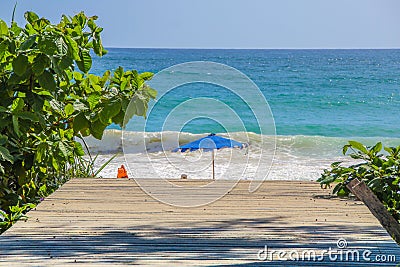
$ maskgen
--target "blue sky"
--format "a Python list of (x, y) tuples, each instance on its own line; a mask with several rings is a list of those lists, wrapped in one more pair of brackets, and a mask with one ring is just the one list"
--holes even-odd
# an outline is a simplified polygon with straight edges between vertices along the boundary
[[(106, 47), (159, 47), (200, 48), (400, 48), (400, 1), (396, 0), (197, 0), (95, 0), (80, 1), (76, 0), (62, 1), (28, 0), (19, 0), (16, 15), (16, 21), (23, 24), (23, 13), (27, 10), (32, 10), (56, 23), (62, 14), (72, 15), (82, 10), (89, 15), (99, 15), (99, 25), (105, 28), (103, 35), (103, 41)], [(2, 0), (0, 14), (0, 18), (9, 22), (11, 17), (12, 9), (15, 2), (10, 0)]]

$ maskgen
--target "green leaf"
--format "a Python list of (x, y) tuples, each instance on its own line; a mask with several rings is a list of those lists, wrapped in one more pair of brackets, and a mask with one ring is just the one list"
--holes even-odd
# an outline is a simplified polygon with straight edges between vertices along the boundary
[(73, 66), (73, 64), (74, 64), (72, 59), (68, 57), (64, 57), (60, 60), (59, 65), (59, 67), (63, 70), (67, 69), (68, 68)]
[(84, 150), (81, 144), (82, 143), (80, 143), (76, 141), (74, 141), (74, 143), (75, 151), (76, 155), (80, 156), (84, 156), (85, 154)]
[(111, 74), (112, 73), (108, 70), (104, 72), (103, 75), (100, 79), (100, 81), (99, 85), (103, 87), (104, 87), (104, 86), (109, 80)]
[(54, 157), (52, 157), (52, 165), (55, 170), (58, 171), (60, 170), (59, 165), (56, 158)]
[(13, 114), (19, 118), (29, 120), (34, 122), (38, 122), (39, 121), (39, 117), (34, 113), (27, 111), (18, 111), (20, 112), (16, 112)]
[(50, 24), (50, 21), (44, 18), (40, 18), (42, 19), (39, 19), (32, 23), (32, 25), (35, 30), (40, 32), (44, 30), (46, 26)]
[(28, 77), (27, 72), (24, 72), (26, 73), (22, 76), (17, 75), (16, 73), (12, 73), (10, 77), (7, 81), (8, 85), (16, 85), (21, 83), (22, 82), (26, 81)]
[(350, 154), (350, 157), (354, 159), (363, 159), (363, 156), (358, 154)]
[(0, 146), (1, 146), (7, 143), (8, 139), (8, 137), (4, 135), (1, 135), (0, 133)]
[(383, 143), (379, 142), (370, 150), (375, 154), (381, 151), (382, 149), (382, 144)]
[(42, 53), (39, 53), (35, 58), (32, 65), (32, 69), (35, 74), (35, 75), (40, 76), (46, 68), (50, 66), (50, 58), (46, 55)]
[(6, 42), (2, 42), (1, 44), (0, 42), (0, 63), (1, 61), (4, 57), (6, 53), (8, 50), (8, 44)]
[(394, 148), (390, 147), (384, 147), (384, 150), (390, 154), (388, 155), (393, 155), (394, 153)]
[(141, 73), (139, 76), (140, 78), (146, 81), (147, 80), (153, 79), (152, 78), (154, 74), (150, 72), (143, 72), (145, 73)]
[(104, 131), (107, 126), (108, 125), (104, 124), (99, 120), (92, 122), (90, 127), (90, 131), (94, 138), (101, 140), (104, 133)]
[(342, 183), (338, 183), (334, 188), (333, 190), (333, 194), (335, 194), (340, 190), (343, 188), (343, 184)]
[(110, 103), (103, 108), (99, 115), (100, 115), (100, 120), (103, 124), (107, 125), (111, 123), (112, 122), (112, 118), (118, 114), (120, 112), (121, 108), (121, 104), (119, 101), (115, 101)]
[(27, 170), (31, 169), (34, 163), (34, 154), (28, 154), (30, 155), (26, 155), (24, 159), (24, 166), (26, 170)]
[(79, 53), (79, 49), (78, 45), (75, 40), (72, 39), (71, 36), (67, 35), (64, 36), (65, 40), (65, 41), (68, 47), (68, 55), (74, 59), (74, 60), (78, 61), (80, 60)]
[(7, 36), (9, 32), (7, 24), (1, 19), (0, 20), (0, 37), (5, 36)]
[(2, 107), (4, 106), (0, 106), (0, 113), (7, 113), (8, 112), (8, 108)]
[(70, 24), (71, 22), (71, 21), (68, 16), (67, 16), (63, 14), (62, 16), (62, 20), (61, 21), (65, 24)]
[(90, 18), (87, 23), (91, 31), (94, 31), (97, 26), (96, 25), (93, 19), (91, 18)]
[(336, 177), (332, 176), (327, 176), (329, 177), (326, 177), (317, 181), (321, 184), (325, 184), (330, 185), (332, 183), (336, 181)]
[(24, 100), (21, 98), (18, 98), (14, 99), (12, 104), (11, 106), (11, 110), (13, 113), (21, 110), (24, 108)]
[(365, 154), (368, 154), (368, 150), (367, 149), (364, 145), (356, 141), (349, 141), (349, 144), (354, 148), (360, 151)]
[(69, 115), (73, 114), (74, 110), (74, 106), (73, 105), (69, 103), (69, 104), (66, 105), (64, 110), (65, 112), (66, 117), (71, 116)]
[(44, 72), (38, 78), (39, 83), (41, 87), (50, 91), (54, 91), (56, 88), (56, 83), (54, 79), (54, 77), (48, 70), (44, 70)]
[(155, 89), (148, 87), (146, 89), (147, 94), (152, 98), (155, 99), (157, 95), (157, 91)]
[(65, 158), (68, 159), (68, 151), (66, 147), (63, 142), (59, 141), (61, 142), (58, 142), (59, 148)]
[(25, 12), (24, 16), (27, 21), (31, 24), (35, 21), (39, 19), (39, 16), (35, 13), (31, 11), (26, 11), (28, 12)]
[(102, 47), (101, 40), (93, 39), (93, 49), (96, 55), (102, 56)]
[(114, 71), (114, 78), (119, 81), (120, 81), (124, 73), (124, 69), (120, 66)]
[(136, 108), (136, 115), (140, 116), (144, 116), (145, 118), (146, 113), (146, 109), (147, 109), (145, 104), (143, 100), (139, 98), (136, 98), (134, 102), (134, 104)]
[(78, 26), (80, 26), (80, 28), (84, 28), (84, 27), (86, 23), (87, 19), (86, 15), (82, 12), (77, 13), (79, 14), (74, 15), (72, 19), (72, 23), (73, 23)]
[(87, 101), (89, 104), (90, 109), (93, 110), (94, 108), (98, 103), (100, 99), (100, 95), (95, 93), (91, 93), (87, 99)]
[(88, 120), (86, 118), (83, 113), (80, 113), (74, 118), (73, 125), (74, 132), (77, 133), (82, 130), (88, 128), (89, 128), (90, 124)]
[(26, 175), (24, 166), (20, 166), (16, 171), (16, 175), (18, 176), (18, 185), (22, 187), (22, 186), (27, 184), (28, 183), (28, 179), (26, 179)]
[(73, 74), (73, 78), (77, 81), (82, 81), (83, 79), (82, 73), (75, 71)]
[(21, 76), (26, 73), (25, 72), (27, 68), (29, 63), (28, 58), (28, 57), (22, 54), (20, 54), (13, 60), (12, 64), (14, 72), (19, 76)]
[(116, 124), (121, 126), (121, 127), (123, 126), (123, 122), (125, 117), (125, 112), (121, 109), (120, 113), (119, 113), (115, 116), (112, 118), (112, 122)]
[(98, 84), (100, 79), (100, 77), (96, 75), (90, 74), (89, 73), (88, 77), (90, 84), (91, 85), (93, 86)]
[(341, 187), (339, 191), (337, 192), (337, 196), (342, 197), (347, 197), (349, 195), (349, 191), (345, 188), (347, 187)]
[(12, 116), (12, 120), (13, 126), (14, 131), (19, 138), (22, 134), (19, 129), (19, 125), (18, 118), (17, 116)]
[(83, 72), (86, 73), (88, 73), (91, 68), (92, 64), (92, 59), (89, 52), (87, 51), (82, 51), (81, 54), (81, 60), (76, 61), (77, 64), (79, 69)]
[(46, 91), (39, 91), (35, 92), (37, 95), (46, 96), (52, 96), (52, 94), (50, 92)]
[(46, 153), (47, 149), (48, 146), (46, 142), (43, 142), (41, 143), (37, 146), (35, 155), (36, 161), (40, 163), (41, 162), (42, 162), (43, 157)]
[(56, 39), (55, 42), (56, 48), (57, 46), (58, 55), (63, 56), (67, 55), (68, 51), (68, 46), (62, 37), (60, 37)]
[(21, 35), (19, 34), (22, 32), (22, 28), (19, 27), (16, 22), (12, 22), (11, 29), (10, 29), (11, 31), (14, 35), (15, 36)]
[(131, 81), (126, 78), (124, 76), (121, 80), (120, 89), (123, 91), (126, 87), (128, 84), (129, 81)]
[(351, 145), (345, 145), (343, 148), (342, 152), (344, 156), (347, 152), (349, 147), (350, 149)]
[(135, 105), (134, 101), (131, 101), (129, 105), (128, 106), (125, 111), (124, 124), (126, 125), (129, 121), (137, 112), (136, 107), (136, 103)]
[(14, 163), (14, 158), (10, 153), (8, 149), (2, 146), (0, 146), (0, 159), (4, 161), (7, 161), (11, 163)]
[(21, 111), (23, 109), (24, 105), (24, 100), (21, 98), (18, 98), (14, 99), (11, 107), (11, 111), (14, 112)]
[(338, 162), (333, 162), (331, 165), (332, 169), (333, 168), (339, 167), (342, 162), (343, 161), (336, 161)]
[(44, 36), (40, 38), (38, 42), (38, 47), (40, 51), (50, 56), (51, 56), (55, 55), (58, 49), (56, 42), (56, 40), (53, 35), (52, 37), (49, 36)]
[(24, 51), (30, 49), (35, 42), (36, 40), (37, 35), (33, 35), (29, 36), (27, 40), (21, 44), (21, 46), (19, 48), (20, 51)]

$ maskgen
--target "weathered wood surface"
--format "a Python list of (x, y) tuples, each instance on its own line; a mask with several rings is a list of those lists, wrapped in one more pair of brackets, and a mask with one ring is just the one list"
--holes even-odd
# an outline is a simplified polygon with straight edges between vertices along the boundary
[[(104, 266), (138, 265), (159, 266), (214, 266), (218, 265), (257, 266), (263, 265), (278, 266), (376, 266), (378, 262), (366, 262), (360, 257), (360, 261), (348, 261), (330, 260), (326, 254), (322, 261), (279, 261), (275, 253), (273, 261), (259, 261), (256, 254), (267, 245), (270, 250), (301, 253), (307, 249), (319, 253), (330, 248), (337, 249), (337, 239), (344, 238), (347, 242), (347, 249), (357, 249), (361, 253), (366, 249), (372, 250), (370, 257), (373, 261), (377, 255), (396, 256), (396, 262), (379, 263), (383, 266), (395, 266), (400, 260), (400, 250), (366, 207), (359, 201), (327, 198), (329, 191), (320, 189), (319, 184), (312, 182), (288, 181), (267, 181), (254, 193), (249, 193), (248, 188), (249, 183), (244, 181), (222, 199), (205, 206), (194, 208), (179, 208), (160, 203), (143, 193), (134, 180), (116, 179), (73, 179), (45, 200), (34, 210), (28, 213), (30, 219), (26, 222), (19, 222), (0, 237), (0, 266)], [(174, 183), (201, 185), (203, 181), (181, 180)], [(160, 184), (154, 179), (154, 188)]]
[(366, 205), (371, 212), (378, 220), (382, 226), (386, 229), (390, 236), (392, 236), (394, 240), (398, 243), (400, 242), (400, 225), (396, 220), (388, 211), (382, 203), (372, 191), (364, 182), (357, 179), (353, 179), (347, 186), (352, 193)]

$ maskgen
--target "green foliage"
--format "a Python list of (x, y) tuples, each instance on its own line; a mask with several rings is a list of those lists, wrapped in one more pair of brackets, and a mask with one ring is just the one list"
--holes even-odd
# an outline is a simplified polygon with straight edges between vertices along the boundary
[(386, 155), (381, 153), (383, 147), (381, 142), (371, 147), (367, 147), (360, 143), (355, 141), (349, 141), (349, 143), (342, 148), (344, 156), (350, 148), (351, 152), (349, 156), (362, 162), (348, 167), (341, 166), (341, 162), (336, 162), (332, 164), (330, 169), (325, 170), (318, 182), (323, 186), (329, 186), (333, 183), (337, 184), (332, 191), (339, 196), (348, 196), (351, 192), (347, 189), (346, 184), (353, 179), (357, 178), (365, 182), (369, 187), (377, 196), (387, 208), (390, 213), (400, 222), (400, 146), (396, 147), (385, 147)]
[(139, 73), (134, 70), (124, 71), (121, 66), (113, 72), (107, 71), (100, 77), (89, 73), (92, 63), (92, 55), (102, 56), (108, 52), (103, 48), (100, 34), (103, 29), (96, 24), (96, 16), (88, 17), (82, 12), (72, 17), (63, 15), (60, 22), (56, 25), (32, 12), (25, 12), (26, 26), (21, 28), (14, 22), (9, 26), (0, 18), (0, 196), (0, 209), (5, 219), (17, 212), (14, 207), (24, 207), (28, 203), (38, 203), (40, 198), (52, 192), (64, 182), (73, 177), (93, 174), (93, 160), (84, 158), (84, 150), (76, 138), (92, 135), (101, 140), (105, 128), (112, 123), (123, 125), (128, 104), (133, 97), (136, 106), (126, 119), (136, 115), (145, 117), (148, 101), (156, 97), (156, 92), (144, 83), (152, 77), (151, 73)]
[(1, 210), (0, 211), (0, 229), (7, 229), (13, 225), (16, 222), (21, 219), (26, 219), (27, 217), (23, 214), (36, 206), (32, 203), (28, 204), (25, 204), (21, 206), (20, 207), (19, 202), (16, 206), (9, 207), (10, 212), (5, 212)]

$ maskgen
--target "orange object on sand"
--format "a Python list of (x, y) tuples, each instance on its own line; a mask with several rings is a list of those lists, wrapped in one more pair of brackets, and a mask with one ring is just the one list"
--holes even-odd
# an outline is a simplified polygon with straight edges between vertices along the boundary
[(121, 165), (120, 169), (119, 167), (118, 170), (117, 178), (128, 178), (128, 175), (126, 170), (124, 166), (125, 165)]

